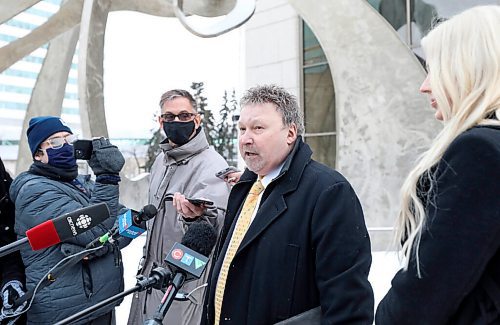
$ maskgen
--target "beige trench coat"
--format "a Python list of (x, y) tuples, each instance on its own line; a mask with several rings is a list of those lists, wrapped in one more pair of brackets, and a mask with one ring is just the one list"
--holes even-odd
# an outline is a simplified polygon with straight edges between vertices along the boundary
[[(173, 148), (167, 143), (160, 145), (163, 151), (156, 159), (152, 167), (150, 178), (149, 203), (155, 205), (158, 210), (157, 216), (148, 223), (147, 237), (140, 274), (148, 276), (153, 268), (158, 265), (165, 265), (164, 258), (175, 242), (180, 242), (189, 224), (175, 211), (171, 201), (165, 201), (164, 197), (168, 194), (179, 192), (190, 198), (205, 198), (214, 202), (214, 208), (208, 209), (203, 217), (214, 225), (218, 232), (222, 226), (229, 192), (229, 187), (225, 182), (215, 177), (216, 172), (228, 166), (226, 162), (208, 143), (202, 129), (190, 142), (180, 147)], [(174, 301), (166, 315), (163, 324), (196, 325), (200, 324), (205, 287), (192, 292), (191, 301)], [(156, 312), (164, 293), (153, 288), (150, 292), (146, 291), (134, 294), (128, 324), (141, 325)], [(206, 283), (209, 270), (208, 268), (199, 280), (192, 281), (184, 284), (180, 291), (188, 292)]]

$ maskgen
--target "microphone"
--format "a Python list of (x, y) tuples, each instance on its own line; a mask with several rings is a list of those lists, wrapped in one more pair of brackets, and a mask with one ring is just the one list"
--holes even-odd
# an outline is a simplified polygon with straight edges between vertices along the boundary
[(11, 253), (18, 250), (27, 243), (31, 246), (32, 250), (38, 250), (47, 248), (74, 237), (94, 227), (110, 217), (110, 212), (105, 202), (81, 208), (44, 222), (30, 229), (26, 233), (26, 237), (0, 248), (0, 257)]
[[(164, 317), (176, 294), (187, 278), (192, 279), (200, 276), (206, 267), (209, 255), (217, 239), (217, 231), (207, 222), (203, 221), (192, 223), (183, 238), (182, 244), (176, 243), (167, 256), (171, 256), (173, 251), (176, 249), (182, 250), (182, 255), (189, 260), (189, 256), (193, 257), (190, 263), (181, 263), (177, 266), (174, 260), (171, 264), (167, 261), (169, 269), (161, 267), (153, 269), (149, 277), (139, 276), (136, 286), (123, 292), (104, 300), (57, 323), (54, 325), (65, 325), (76, 321), (132, 293), (145, 290), (150, 288), (161, 289), (165, 288), (171, 283), (154, 319), (147, 320), (144, 324), (161, 324)], [(195, 256), (199, 261), (197, 265), (195, 260)], [(144, 207), (143, 211), (147, 211), (146, 207)], [(170, 271), (175, 268), (175, 272)]]
[(155, 217), (157, 213), (157, 209), (154, 205), (150, 204), (149, 204), (145, 206), (144, 206), (134, 218), (134, 222), (138, 224), (142, 224), (141, 223), (149, 220)]
[(217, 233), (212, 225), (205, 221), (192, 223), (183, 238), (181, 243), (175, 243), (171, 250), (166, 256), (165, 261), (174, 276), (171, 285), (162, 299), (157, 311), (152, 319), (146, 320), (145, 325), (161, 325), (164, 318), (178, 291), (186, 281), (200, 278), (207, 265), (210, 253), (215, 245), (217, 238)]
[[(157, 212), (156, 208), (152, 205), (147, 205), (138, 212), (134, 210), (128, 210), (118, 217), (118, 224), (122, 225), (124, 219), (129, 218), (129, 224), (132, 225), (140, 224), (154, 217)], [(112, 229), (102, 236), (96, 238), (91, 242), (86, 245), (85, 249), (91, 249), (104, 246), (107, 242), (113, 243), (116, 237), (123, 236), (121, 228), (114, 226)], [(84, 258), (93, 254), (76, 256), (60, 265), (58, 269), (49, 274), (50, 280), (46, 280), (40, 284), (42, 289), (48, 286), (60, 276), (64, 272), (69, 268), (79, 262)], [(156, 276), (144, 280), (146, 284), (138, 283), (138, 285), (149, 285), (154, 287), (155, 283), (159, 281), (156, 275), (161, 273), (161, 271), (154, 273), (153, 269), (152, 274)], [(27, 294), (15, 301), (15, 305), (19, 306), (33, 296), (33, 293), (30, 289)], [(132, 231), (130, 227), (126, 227), (123, 232)], [(138, 236), (145, 230), (143, 228), (134, 238)], [(170, 281), (169, 278), (165, 278), (165, 281)], [(167, 269), (164, 272), (170, 273)], [(166, 273), (161, 275), (165, 277)]]
[(119, 235), (122, 236), (134, 239), (136, 238), (144, 232), (146, 227), (144, 226), (145, 221), (149, 220), (155, 217), (157, 213), (157, 208), (153, 205), (150, 204), (145, 206), (138, 212), (134, 210), (127, 210), (124, 214), (120, 215), (118, 219), (119, 231)]
[(183, 237), (181, 243), (175, 243), (170, 251), (165, 258), (165, 261), (173, 274), (181, 273), (184, 274), (186, 282), (187, 281), (200, 278), (208, 262), (208, 258), (217, 240), (217, 233), (212, 225), (205, 221), (195, 222), (191, 224)]
[(135, 239), (145, 231), (145, 227), (144, 222), (155, 217), (157, 213), (157, 210), (155, 206), (150, 204), (143, 207), (139, 212), (129, 209), (124, 213), (117, 217), (118, 221), (116, 225), (112, 229), (102, 236), (96, 238), (85, 247), (88, 249), (95, 248), (103, 245), (107, 243), (113, 243), (118, 237), (127, 237), (133, 239)]

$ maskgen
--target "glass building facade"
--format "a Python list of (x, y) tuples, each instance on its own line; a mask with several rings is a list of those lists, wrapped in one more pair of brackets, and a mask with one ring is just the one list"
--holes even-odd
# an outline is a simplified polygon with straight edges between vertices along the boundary
[[(18, 145), (26, 112), (35, 83), (47, 53), (48, 44), (45, 44), (0, 73), (0, 125), (0, 153), (3, 160), (15, 160), (17, 156)], [(37, 3), (30, 8), (0, 25), (0, 47), (25, 36), (48, 20), (54, 13), (58, 11), (62, 0), (44, 0)], [(80, 121), (78, 104), (77, 66), (78, 55), (76, 50), (69, 74), (62, 107), (62, 117), (76, 133), (80, 131)]]

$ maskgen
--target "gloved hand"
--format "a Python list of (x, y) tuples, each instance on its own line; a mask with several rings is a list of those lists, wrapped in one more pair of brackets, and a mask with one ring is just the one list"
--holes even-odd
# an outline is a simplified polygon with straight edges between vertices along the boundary
[(25, 291), (21, 282), (17, 280), (13, 280), (6, 283), (3, 287), (1, 291), (3, 303), (3, 308), (2, 312), (6, 315), (11, 315), (18, 312), (22, 311), (25, 306), (26, 306), (27, 302), (25, 302), (20, 306), (17, 307), (16, 310), (12, 310), (14, 302), (16, 299), (25, 295)]
[(91, 158), (88, 162), (94, 173), (97, 176), (104, 174), (118, 175), (124, 165), (125, 161), (124, 157), (117, 147), (111, 144), (108, 139), (102, 137), (100, 138), (92, 140), (93, 149)]

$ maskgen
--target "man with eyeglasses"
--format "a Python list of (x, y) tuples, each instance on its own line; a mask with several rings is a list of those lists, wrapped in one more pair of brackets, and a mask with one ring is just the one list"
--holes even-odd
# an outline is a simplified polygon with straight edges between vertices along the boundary
[[(26, 271), (26, 288), (31, 291), (43, 276), (54, 266), (65, 257), (83, 251), (88, 243), (104, 234), (114, 226), (119, 207), (119, 173), (124, 164), (124, 159), (117, 147), (112, 145), (107, 138), (92, 139), (93, 151), (88, 163), (96, 176), (95, 182), (91, 181), (89, 175), (78, 175), (78, 169), (72, 144), (75, 138), (72, 131), (60, 118), (51, 116), (41, 116), (30, 119), (27, 135), (33, 161), (28, 171), (21, 173), (13, 182), (10, 188), (10, 195), (15, 205), (15, 232), (19, 238), (24, 238), (27, 230), (45, 221), (90, 205), (105, 202), (108, 206), (112, 216), (99, 225), (67, 241), (43, 250), (34, 251), (29, 247), (21, 249), (21, 254)], [(123, 287), (123, 270), (118, 246), (111, 246), (67, 269), (50, 285), (37, 291), (27, 315), (27, 324), (53, 324), (122, 291)], [(90, 315), (84, 320), (84, 324), (114, 324), (113, 316), (114, 304)]]
[[(164, 264), (164, 258), (175, 242), (180, 242), (189, 224), (198, 220), (207, 220), (217, 229), (222, 225), (229, 192), (228, 184), (214, 175), (228, 166), (226, 162), (208, 143), (201, 124), (201, 117), (196, 110), (196, 102), (187, 90), (174, 89), (162, 94), (160, 104), (161, 114), (158, 121), (167, 138), (160, 144), (161, 150), (152, 167), (150, 176), (149, 203), (155, 205), (159, 211), (156, 218), (148, 223), (147, 239), (142, 260), (140, 273), (147, 276), (154, 267)], [(201, 318), (203, 298), (208, 271), (207, 269), (199, 280), (186, 283), (182, 288), (183, 292), (190, 293), (188, 301), (174, 301), (167, 313), (163, 323), (168, 324), (199, 325)], [(128, 323), (132, 325), (142, 324), (156, 312), (164, 293), (156, 289), (134, 295)], [(214, 202), (209, 206), (192, 204), (186, 199), (204, 199)]]

